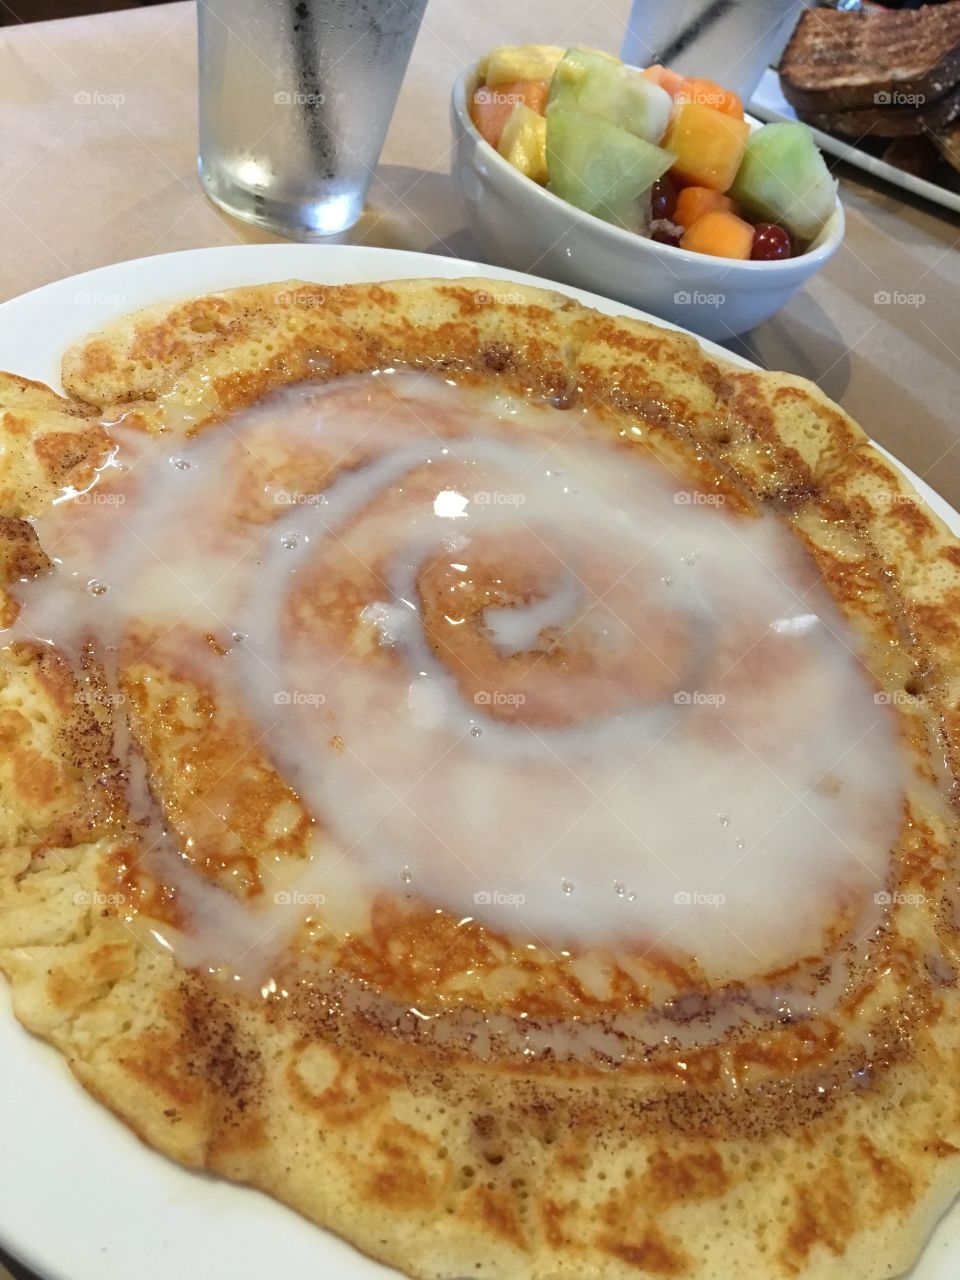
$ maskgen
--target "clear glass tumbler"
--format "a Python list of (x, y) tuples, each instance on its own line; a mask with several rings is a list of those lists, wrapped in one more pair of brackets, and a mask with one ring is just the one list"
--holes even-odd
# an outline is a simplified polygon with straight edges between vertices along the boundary
[(638, 0), (634, 0), (621, 52), (624, 61), (640, 67), (661, 62), (683, 75), (707, 77), (738, 93), (746, 104), (768, 66), (781, 52), (801, 13), (811, 0)]
[(198, 0), (199, 72), (199, 167), (202, 184), (210, 197), (228, 212), (293, 239), (311, 239), (344, 231), (359, 218), (427, 0)]

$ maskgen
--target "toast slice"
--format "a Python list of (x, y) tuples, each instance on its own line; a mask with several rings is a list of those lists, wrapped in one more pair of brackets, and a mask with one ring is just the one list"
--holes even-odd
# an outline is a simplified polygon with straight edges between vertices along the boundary
[(934, 101), (917, 104), (892, 105), (882, 100), (871, 107), (833, 111), (813, 111), (808, 109), (798, 112), (805, 122), (826, 132), (857, 139), (866, 135), (882, 138), (928, 135), (935, 137), (944, 132), (960, 117), (960, 83), (949, 92)]
[(957, 121), (948, 129), (935, 136), (934, 143), (945, 161), (960, 174), (960, 121)]
[(960, 80), (960, 0), (910, 10), (843, 11), (817, 8), (805, 10), (784, 52), (779, 69), (784, 96), (805, 119), (812, 111), (825, 118), (845, 111), (887, 107), (917, 107), (944, 97)]

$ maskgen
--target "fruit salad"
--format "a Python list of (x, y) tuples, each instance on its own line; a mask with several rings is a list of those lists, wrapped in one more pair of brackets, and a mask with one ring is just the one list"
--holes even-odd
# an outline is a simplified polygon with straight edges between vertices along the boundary
[(736, 259), (777, 260), (805, 252), (835, 208), (836, 186), (806, 126), (797, 122), (768, 124), (751, 130), (738, 95), (709, 79), (684, 77), (659, 64), (638, 70), (607, 54), (587, 49), (531, 45), (497, 47), (481, 62), (470, 104), (471, 120), (484, 139), (525, 176), (576, 207), (626, 229), (689, 251)]

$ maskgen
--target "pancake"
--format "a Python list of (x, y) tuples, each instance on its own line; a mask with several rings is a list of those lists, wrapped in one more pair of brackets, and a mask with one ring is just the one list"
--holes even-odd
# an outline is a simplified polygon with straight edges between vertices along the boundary
[(0, 387), (2, 602), (0, 956), (21, 1022), (59, 1048), (82, 1083), (150, 1145), (182, 1162), (264, 1190), (410, 1276), (550, 1280), (655, 1276), (882, 1277), (908, 1267), (959, 1185), (956, 814), (960, 685), (960, 545), (846, 414), (803, 379), (743, 370), (707, 355), (690, 337), (594, 311), (546, 291), (470, 279), (333, 287), (287, 282), (194, 299), (129, 315), (65, 353), (62, 396), (5, 374)]

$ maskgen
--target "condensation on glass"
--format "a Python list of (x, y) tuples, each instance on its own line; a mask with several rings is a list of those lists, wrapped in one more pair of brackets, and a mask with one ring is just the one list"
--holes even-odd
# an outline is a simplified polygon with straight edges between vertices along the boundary
[(427, 0), (199, 0), (199, 169), (207, 195), (228, 212), (292, 238), (307, 239), (334, 234), (351, 226), (360, 215)]

